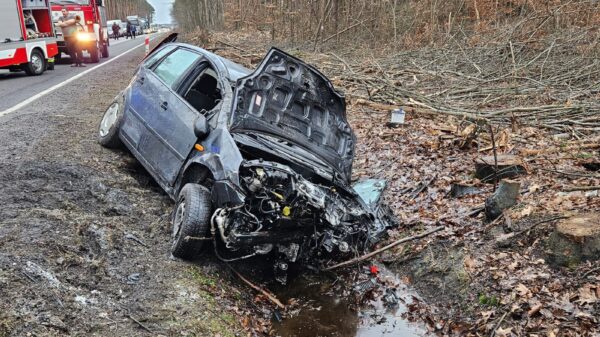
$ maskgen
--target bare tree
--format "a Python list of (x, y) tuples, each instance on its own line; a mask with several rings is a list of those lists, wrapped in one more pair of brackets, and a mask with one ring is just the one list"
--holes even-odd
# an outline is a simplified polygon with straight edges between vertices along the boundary
[(140, 15), (138, 16), (150, 18), (155, 10), (146, 0), (106, 0), (105, 2), (109, 19), (118, 19), (125, 20), (127, 16)]

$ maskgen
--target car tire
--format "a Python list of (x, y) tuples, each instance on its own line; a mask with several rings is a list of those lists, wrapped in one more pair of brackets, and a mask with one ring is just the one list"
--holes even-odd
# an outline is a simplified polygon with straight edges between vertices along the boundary
[(172, 234), (173, 243), (171, 249), (172, 255), (179, 258), (190, 260), (198, 256), (205, 242), (201, 240), (190, 240), (185, 238), (190, 237), (196, 237), (203, 238), (208, 236), (210, 231), (210, 219), (212, 214), (211, 195), (210, 191), (205, 187), (198, 184), (188, 183), (181, 190), (173, 213), (172, 222), (173, 227)]
[(120, 100), (116, 100), (108, 107), (100, 123), (98, 131), (98, 141), (103, 147), (110, 148), (121, 148), (123, 145), (119, 137), (119, 132), (123, 117), (123, 102)]
[(44, 56), (42, 52), (36, 49), (31, 52), (30, 61), (24, 65), (23, 69), (28, 75), (33, 76), (38, 76), (44, 73), (46, 66), (46, 61)]

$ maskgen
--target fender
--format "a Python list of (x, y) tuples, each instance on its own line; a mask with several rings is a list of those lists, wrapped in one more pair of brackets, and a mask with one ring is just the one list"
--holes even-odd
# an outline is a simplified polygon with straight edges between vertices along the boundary
[(233, 138), (229, 132), (222, 128), (215, 128), (201, 144), (204, 148), (203, 152), (193, 150), (181, 171), (173, 190), (178, 192), (182, 186), (181, 185), (192, 166), (199, 165), (206, 168), (210, 173), (214, 180), (214, 184), (212, 192), (213, 196), (213, 200), (218, 206), (227, 203), (238, 203), (243, 202), (244, 197), (239, 188), (239, 167), (244, 160)]

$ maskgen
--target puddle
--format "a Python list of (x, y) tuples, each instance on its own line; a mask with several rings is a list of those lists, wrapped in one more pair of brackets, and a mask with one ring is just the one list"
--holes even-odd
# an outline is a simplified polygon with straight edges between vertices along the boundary
[(279, 336), (302, 337), (326, 336), (351, 337), (400, 336), (404, 337), (429, 336), (424, 325), (411, 322), (401, 317), (406, 311), (416, 294), (395, 278), (394, 274), (385, 269), (380, 271), (379, 279), (386, 278), (392, 278), (397, 289), (390, 292), (396, 296), (398, 304), (392, 308), (387, 308), (381, 297), (372, 300), (361, 308), (353, 301), (357, 294), (353, 291), (344, 294), (334, 293), (342, 291), (335, 286), (336, 281), (321, 275), (302, 275), (298, 276), (286, 286), (276, 291), (277, 296), (286, 303), (290, 299), (298, 299), (298, 308), (292, 309), (288, 316), (273, 324), (275, 334)]

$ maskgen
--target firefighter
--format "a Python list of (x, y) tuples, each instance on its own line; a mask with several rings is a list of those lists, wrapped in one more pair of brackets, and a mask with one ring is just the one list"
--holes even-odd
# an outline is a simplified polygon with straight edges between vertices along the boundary
[(132, 37), (131, 34), (132, 30), (132, 26), (131, 22), (127, 21), (126, 32), (126, 39), (129, 39), (127, 38)]
[(120, 32), (120, 27), (115, 21), (112, 26), (113, 34), (113, 38), (118, 41)]
[(71, 67), (86, 67), (83, 63), (83, 57), (82, 52), (77, 42), (77, 37), (79, 21), (81, 20), (79, 17), (73, 14), (70, 14), (67, 8), (62, 8), (62, 17), (59, 18), (57, 24), (61, 29), (69, 55), (73, 63)]

